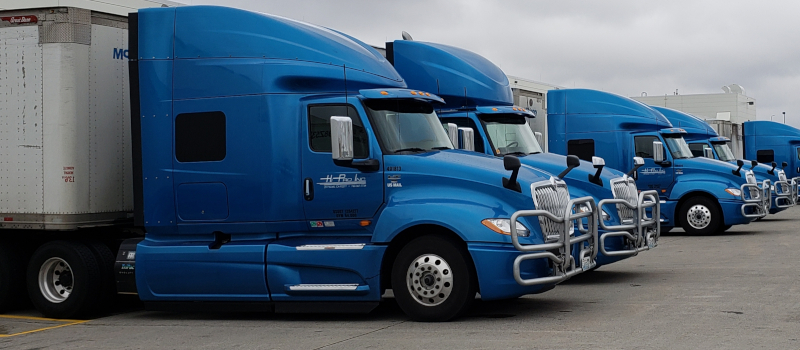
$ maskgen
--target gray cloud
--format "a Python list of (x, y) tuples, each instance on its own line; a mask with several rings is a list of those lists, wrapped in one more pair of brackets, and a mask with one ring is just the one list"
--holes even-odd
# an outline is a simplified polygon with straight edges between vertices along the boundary
[(800, 12), (800, 2), (778, 1), (677, 1), (661, 2), (629, 1), (530, 1), (516, 0), (494, 1), (376, 1), (354, 0), (346, 1), (298, 0), (292, 1), (260, 0), (182, 0), (194, 4), (216, 4), (275, 14), (337, 29), (374, 45), (381, 45), (387, 40), (399, 39), (401, 31), (406, 30), (417, 40), (442, 43), (464, 48), (483, 55), (500, 66), (506, 73), (567, 87), (581, 87), (605, 90), (627, 96), (672, 94), (677, 89), (682, 94), (721, 92), (720, 86), (737, 83), (745, 87), (748, 95), (757, 99), (758, 119), (766, 119), (785, 111), (788, 123), (800, 128), (800, 100), (794, 96), (800, 89), (800, 30), (796, 29), (796, 14)]

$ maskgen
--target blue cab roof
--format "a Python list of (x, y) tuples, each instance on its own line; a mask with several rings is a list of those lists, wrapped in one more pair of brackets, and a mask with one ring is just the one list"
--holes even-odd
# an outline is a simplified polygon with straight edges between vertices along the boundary
[(406, 40), (399, 40), (387, 44), (387, 53), (395, 68), (404, 79), (410, 88), (433, 92), (445, 99), (446, 105), (442, 108), (453, 108), (483, 106), (513, 106), (513, 97), (509, 82), (503, 71), (489, 60), (477, 54), (470, 51), (446, 45)]
[(686, 130), (687, 134), (685, 137), (687, 140), (706, 139), (713, 137), (717, 137), (718, 133), (707, 123), (704, 120), (692, 115), (672, 109), (658, 106), (649, 106), (658, 111), (669, 120), (673, 127), (680, 128)]
[(772, 136), (776, 136), (793, 137), (800, 141), (800, 130), (789, 125), (771, 121), (748, 121), (743, 123), (744, 125), (744, 131), (745, 135)]
[[(387, 81), (386, 86), (405, 87), (403, 79), (380, 53), (368, 45), (350, 36), (333, 30), (278, 16), (219, 6), (181, 6), (183, 7), (143, 9), (139, 11), (139, 60), (217, 58), (251, 58), (287, 60), (341, 67), (346, 74), (373, 76), (376, 81)], [(164, 35), (164, 31), (173, 31), (175, 35)]]
[(575, 118), (592, 118), (592, 122), (580, 122), (576, 119), (567, 125), (569, 132), (598, 131), (603, 130), (659, 130), (665, 128), (670, 128), (674, 126), (659, 112), (642, 103), (626, 97), (611, 93), (596, 90), (584, 89), (563, 89), (548, 91), (547, 95), (548, 117), (559, 115), (569, 115)]

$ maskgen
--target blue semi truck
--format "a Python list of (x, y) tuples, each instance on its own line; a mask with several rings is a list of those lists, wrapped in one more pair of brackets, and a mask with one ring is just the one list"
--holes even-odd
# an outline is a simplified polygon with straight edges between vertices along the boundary
[[(711, 126), (703, 120), (695, 116), (665, 107), (650, 106), (661, 113), (676, 127), (683, 129), (687, 131), (684, 137), (690, 149), (695, 157), (704, 157), (723, 161), (735, 164), (738, 160), (734, 156), (730, 146), (730, 139), (719, 136)], [(744, 159), (745, 164), (749, 164), (755, 175), (757, 182), (762, 184), (765, 196), (770, 197), (770, 206), (767, 210), (772, 214), (779, 212), (795, 205), (791, 191), (791, 185), (786, 176), (785, 169), (788, 163), (783, 161), (782, 169), (777, 169), (778, 163), (771, 161), (770, 167), (766, 164), (753, 165), (751, 160)]]
[[(632, 256), (656, 246), (659, 235), (658, 215), (653, 219), (644, 215), (644, 210), (651, 208), (657, 212), (659, 207), (658, 194), (654, 191), (637, 192), (634, 180), (624, 173), (604, 166), (604, 161), (596, 156), (593, 163), (582, 161), (580, 165), (564, 176), (558, 175), (563, 169), (566, 156), (544, 153), (533, 133), (527, 126), (527, 118), (535, 117), (531, 112), (513, 105), (512, 95), (508, 79), (502, 70), (484, 57), (466, 50), (446, 45), (408, 40), (397, 40), (386, 44), (386, 56), (411, 88), (434, 91), (445, 99), (446, 103), (437, 107), (437, 113), (444, 126), (450, 130), (461, 130), (462, 140), (457, 139), (457, 133), (452, 133), (453, 143), (474, 151), (497, 157), (511, 155), (519, 157), (522, 163), (541, 170), (563, 179), (569, 185), (571, 198), (591, 196), (597, 203), (601, 203), (600, 253), (597, 258), (597, 265), (601, 266)], [(464, 144), (464, 129), (473, 132), (471, 140)]]
[(800, 186), (800, 130), (788, 125), (770, 121), (749, 121), (743, 123), (744, 143), (744, 156), (748, 159), (754, 159), (763, 163), (777, 162), (781, 163), (786, 162), (784, 169), (786, 177), (792, 188), (794, 201), (798, 203), (798, 186)]
[(746, 224), (767, 214), (762, 208), (769, 204), (751, 170), (743, 170), (744, 162), (739, 162), (738, 166), (704, 158), (694, 158), (683, 136), (687, 131), (675, 127), (659, 112), (641, 103), (625, 97), (600, 91), (581, 89), (549, 90), (547, 97), (548, 114), (549, 150), (555, 153), (576, 155), (582, 159), (590, 160), (594, 156), (603, 157), (610, 168), (631, 169), (633, 157), (644, 158), (644, 165), (635, 172), (637, 188), (642, 191), (657, 190), (661, 201), (661, 226), (668, 228), (679, 226), (690, 234), (709, 234), (721, 232), (735, 224)]
[[(415, 320), (438, 321), (453, 319), (465, 311), (478, 291), (484, 300), (510, 298), (543, 291), (594, 266), (597, 253), (597, 207), (591, 197), (569, 199), (567, 184), (510, 156), (501, 159), (453, 149), (433, 109), (445, 101), (430, 92), (410, 88), (387, 61), (373, 48), (345, 34), (287, 19), (228, 8), (201, 6), (145, 10), (131, 16), (131, 64), (135, 223), (146, 235), (124, 242), (118, 254), (117, 271), (119, 292), (137, 293), (149, 309), (171, 309), (202, 305), (281, 311), (367, 311), (376, 306), (385, 290), (391, 288), (402, 310)], [(576, 158), (561, 163), (565, 172), (579, 165)], [(569, 254), (579, 249), (580, 260)]]

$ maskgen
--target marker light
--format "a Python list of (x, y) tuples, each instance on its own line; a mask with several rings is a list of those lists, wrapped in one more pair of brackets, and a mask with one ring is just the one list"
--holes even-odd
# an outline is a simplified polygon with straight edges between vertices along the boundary
[(725, 189), (726, 192), (734, 196), (739, 197), (741, 196), (741, 190), (737, 188), (729, 188)]
[(498, 109), (496, 108), (492, 108), (493, 111), (498, 111)]
[(383, 95), (387, 95), (390, 94), (386, 91), (381, 91), (380, 93)]
[(360, 226), (364, 227), (366, 226), (368, 226), (372, 223), (371, 222), (370, 220), (363, 220), (361, 221), (360, 222)]
[(411, 91), (409, 92), (413, 95), (417, 95), (416, 91)]
[[(491, 218), (493, 219), (485, 219), (481, 221), (482, 224), (493, 231), (500, 234), (506, 235), (510, 235), (510, 219)], [(518, 220), (516, 223), (516, 229), (519, 237), (527, 237), (530, 235), (530, 231), (521, 223)]]
[(431, 96), (429, 92), (428, 94), (426, 91), (425, 95), (427, 96)]

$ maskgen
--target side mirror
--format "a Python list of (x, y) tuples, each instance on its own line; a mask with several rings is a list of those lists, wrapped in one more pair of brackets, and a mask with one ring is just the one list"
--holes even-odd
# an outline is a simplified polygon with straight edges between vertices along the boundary
[(353, 159), (354, 149), (352, 120), (350, 117), (338, 116), (332, 116), (330, 122), (331, 130), (332, 156), (333, 160), (346, 161)]
[(601, 157), (592, 156), (592, 163), (594, 168), (597, 169), (596, 173), (593, 175), (589, 174), (589, 181), (600, 186), (603, 186), (602, 180), (600, 176), (605, 165), (605, 160)]
[(785, 160), (784, 163), (783, 161), (781, 165), (783, 166), (780, 168), (785, 169), (788, 165), (788, 164)]
[(563, 179), (572, 169), (579, 166), (580, 164), (580, 160), (577, 156), (573, 155), (568, 155), (566, 159), (567, 168), (563, 171), (557, 176), (559, 179)]
[(715, 159), (713, 149), (709, 147), (707, 147), (703, 149), (704, 157), (711, 159)]
[(458, 130), (458, 148), (469, 151), (475, 151), (474, 142), (474, 132), (472, 128), (460, 127)]
[(743, 160), (739, 159), (738, 161), (737, 159), (737, 164), (738, 168), (737, 169), (732, 171), (733, 174), (737, 176), (741, 176), (741, 175), (740, 171), (744, 164)]
[(504, 187), (513, 191), (521, 192), (521, 188), (518, 182), (516, 181), (521, 163), (518, 157), (507, 155), (503, 157), (503, 162), (505, 170), (512, 171), (510, 178), (502, 178), (503, 187)]
[(454, 148), (458, 149), (459, 148), (458, 135), (458, 127), (456, 124), (452, 123), (447, 123), (446, 125), (448, 136), (452, 143)]
[(752, 160), (751, 163), (751, 170), (756, 166), (758, 165), (758, 161), (754, 160)]
[(632, 177), (637, 180), (637, 169), (644, 165), (644, 159), (641, 157), (634, 157), (633, 160), (634, 167), (627, 173), (627, 175)]
[(653, 144), (653, 158), (655, 163), (661, 163), (665, 161), (665, 157), (664, 152), (663, 143), (659, 141), (654, 141)]
[(542, 148), (543, 143), (543, 134), (540, 132), (534, 132), (534, 135), (536, 140)]
[(777, 166), (777, 163), (773, 161), (771, 164), (772, 168), (767, 172), (771, 175), (775, 175), (774, 169), (775, 170)]

